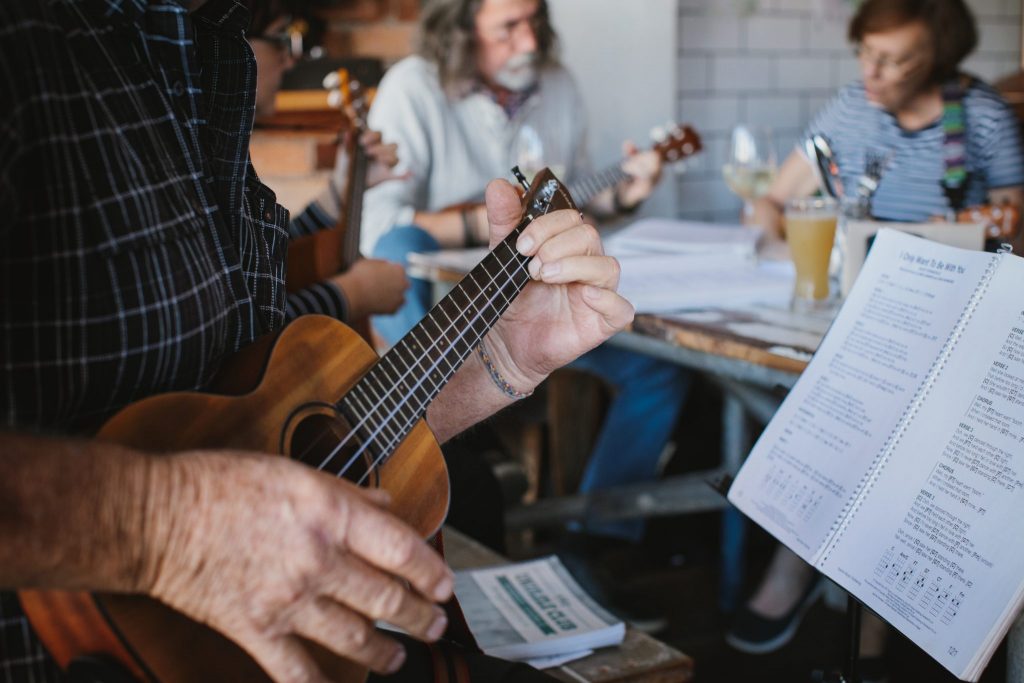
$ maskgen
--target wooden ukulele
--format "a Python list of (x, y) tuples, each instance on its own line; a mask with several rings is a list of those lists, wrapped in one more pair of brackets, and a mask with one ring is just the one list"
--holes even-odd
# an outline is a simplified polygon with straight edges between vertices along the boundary
[[(363, 200), (370, 160), (358, 140), (364, 131), (369, 105), (369, 93), (356, 81), (350, 78), (346, 70), (342, 69), (329, 75), (328, 79), (335, 76), (337, 86), (338, 100), (330, 99), (330, 103), (341, 107), (342, 112), (348, 112), (348, 125), (344, 140), (348, 160), (347, 183), (344, 197), (339, 197), (341, 208), (337, 225), (333, 228), (319, 231), (314, 234), (292, 239), (289, 245), (286, 284), (287, 291), (295, 292), (327, 279), (347, 269), (360, 258), (359, 247)], [(369, 339), (368, 320), (352, 321), (352, 325), (364, 338)]]
[[(669, 164), (682, 161), (702, 150), (702, 142), (698, 133), (688, 125), (673, 124), (667, 131), (660, 131), (651, 150), (657, 152), (662, 162)], [(569, 191), (578, 206), (584, 207), (597, 195), (603, 191), (629, 179), (630, 175), (624, 171), (619, 163), (584, 177), (569, 184)]]
[(1019, 229), (1021, 216), (1020, 208), (1010, 203), (1002, 204), (989, 204), (970, 207), (957, 213), (957, 222), (966, 223), (980, 223), (986, 226), (985, 233), (987, 239), (994, 240), (1011, 241), (1016, 235)]
[[(651, 149), (656, 152), (663, 163), (674, 163), (682, 161), (702, 150), (702, 142), (698, 133), (691, 126), (675, 124), (666, 131), (662, 130)], [(620, 163), (588, 175), (574, 182), (568, 184), (568, 190), (577, 206), (584, 207), (597, 195), (631, 177), (623, 170)], [(479, 201), (471, 201), (449, 206), (444, 209), (465, 211), (475, 209), (483, 204)]]
[[(302, 316), (272, 338), (264, 338), (233, 357), (211, 389), (220, 393), (177, 392), (154, 396), (130, 405), (105, 422), (96, 438), (151, 452), (171, 452), (201, 448), (230, 448), (281, 454), (359, 484), (389, 490), (394, 501), (390, 509), (426, 538), (437, 532), (446, 515), (449, 495), (447, 473), (440, 449), (423, 418), (430, 403), (529, 281), (528, 260), (514, 248), (519, 233), (535, 218), (556, 209), (576, 209), (568, 192), (547, 169), (538, 174), (526, 193), (519, 225), (400, 341), (381, 358), (346, 325), (324, 316)], [(25, 590), (18, 593), (24, 609), (45, 646), (63, 668), (95, 657), (114, 664), (88, 681), (138, 680), (183, 683), (270, 680), (258, 665), (230, 640), (146, 596)], [(364, 681), (366, 670), (311, 643), (306, 644), (330, 679), (348, 683)]]

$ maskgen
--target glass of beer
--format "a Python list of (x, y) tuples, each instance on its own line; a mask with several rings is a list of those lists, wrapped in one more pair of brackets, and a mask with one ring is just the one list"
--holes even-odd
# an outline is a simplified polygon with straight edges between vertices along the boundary
[(837, 206), (835, 200), (827, 197), (793, 199), (787, 203), (785, 211), (785, 231), (796, 273), (796, 277), (791, 308), (796, 311), (812, 311), (827, 308), (829, 297), (829, 264), (835, 238), (837, 221)]

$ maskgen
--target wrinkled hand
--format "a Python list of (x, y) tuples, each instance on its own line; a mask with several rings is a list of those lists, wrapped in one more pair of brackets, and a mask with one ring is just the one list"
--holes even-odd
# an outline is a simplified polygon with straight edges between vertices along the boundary
[(619, 185), (615, 190), (619, 198), (619, 204), (627, 209), (635, 206), (650, 196), (660, 179), (662, 170), (662, 162), (658, 152), (651, 150), (641, 153), (632, 142), (628, 141), (623, 144), (623, 152), (626, 158), (622, 164), (623, 171), (630, 175), (630, 179)]
[(354, 320), (370, 315), (394, 313), (405, 300), (405, 293), (409, 286), (409, 282), (403, 267), (399, 264), (379, 259), (359, 259), (347, 270), (333, 277), (332, 281), (341, 288), (349, 307), (349, 319)]
[[(542, 216), (529, 225), (519, 237), (518, 246), (521, 253), (534, 256), (529, 267), (533, 278), (488, 335), (487, 340), (492, 356), (502, 375), (519, 391), (531, 390), (552, 371), (598, 345), (626, 326), (633, 318), (633, 306), (616, 293), (620, 269), (616, 259), (605, 256), (596, 228), (583, 223), (578, 212), (564, 210)], [(515, 227), (521, 211), (520, 198), (508, 181), (496, 180), (488, 184), (486, 197), (493, 247)]]
[[(371, 162), (367, 171), (367, 187), (373, 187), (387, 180), (409, 177), (407, 172), (395, 173), (394, 168), (398, 162), (397, 144), (393, 143), (384, 144), (380, 132), (367, 130), (361, 136), (359, 142), (361, 146), (368, 155)], [(339, 192), (343, 195), (347, 186), (347, 179), (349, 167), (349, 160), (346, 150), (346, 145), (339, 145), (335, 161), (334, 172), (334, 183)]]
[(145, 590), (175, 609), (222, 632), (245, 649), (274, 680), (285, 683), (325, 680), (298, 637), (306, 638), (378, 672), (391, 672), (401, 664), (405, 653), (399, 644), (374, 629), (374, 620), (384, 620), (423, 640), (436, 640), (447, 625), (443, 611), (432, 602), (448, 600), (452, 592), (452, 574), (441, 559), (412, 529), (386, 511), (387, 493), (362, 489), (287, 459), (247, 453), (201, 451), (155, 459), (146, 520), (152, 548), (146, 548)]

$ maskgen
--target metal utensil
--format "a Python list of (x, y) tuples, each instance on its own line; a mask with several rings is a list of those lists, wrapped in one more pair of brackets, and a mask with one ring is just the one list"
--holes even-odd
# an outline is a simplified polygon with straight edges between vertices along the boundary
[(841, 200), (844, 195), (843, 187), (836, 158), (828, 138), (820, 134), (814, 134), (804, 140), (804, 150), (816, 173), (819, 184), (826, 193), (837, 200)]
[(865, 171), (858, 181), (858, 194), (869, 201), (878, 188), (881, 177), (888, 167), (893, 155), (892, 151), (883, 152), (870, 149), (866, 151)]

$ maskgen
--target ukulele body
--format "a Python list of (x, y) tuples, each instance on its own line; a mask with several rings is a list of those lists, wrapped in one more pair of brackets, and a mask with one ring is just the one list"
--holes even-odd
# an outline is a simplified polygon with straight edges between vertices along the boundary
[[(236, 449), (281, 454), (318, 466), (330, 453), (331, 447), (348, 433), (349, 425), (333, 406), (377, 360), (377, 354), (353, 331), (330, 317), (302, 316), (277, 335), (244, 349), (226, 364), (211, 388), (220, 394), (182, 392), (157, 395), (127, 406), (105, 423), (96, 438), (148, 452), (172, 452), (196, 449)], [(138, 679), (175, 683), (271, 680), (247, 654), (228, 639), (150, 598), (140, 596), (27, 590), (18, 592), (23, 608), (46, 647), (64, 669), (77, 657), (97, 655), (116, 662)], [(372, 470), (363, 485), (384, 488), (392, 494), (391, 511), (427, 538), (439, 529), (448, 510), (448, 476), (439, 446), (425, 422), (421, 419), (386, 462)], [(333, 680), (349, 683), (364, 681), (366, 670), (311, 644), (307, 644), (326, 674)], [(367, 471), (368, 464), (362, 456), (354, 480)]]

